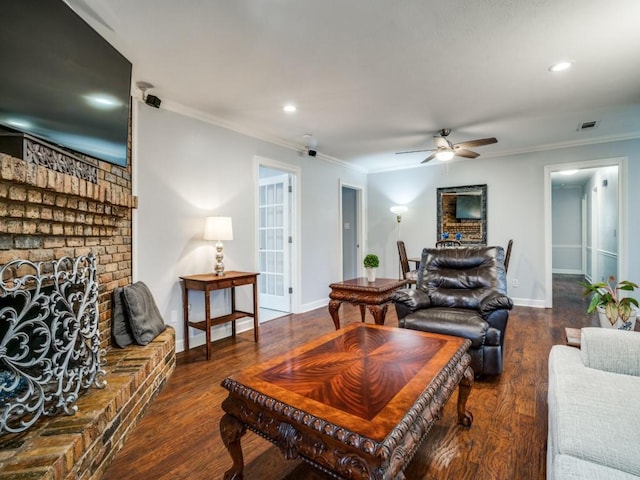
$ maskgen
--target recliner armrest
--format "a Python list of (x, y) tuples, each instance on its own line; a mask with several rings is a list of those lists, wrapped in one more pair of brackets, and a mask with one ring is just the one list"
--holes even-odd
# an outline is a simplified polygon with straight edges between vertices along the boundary
[(402, 327), (404, 319), (407, 315), (417, 310), (430, 307), (431, 303), (430, 298), (426, 292), (418, 289), (401, 289), (392, 293), (391, 298), (394, 302), (398, 318), (399, 324)]
[(583, 363), (587, 367), (610, 372), (631, 375), (640, 376), (640, 332), (626, 331), (610, 328), (589, 327), (581, 329), (581, 355)]
[(511, 298), (505, 295), (498, 293), (488, 296), (481, 301), (479, 308), (481, 315), (485, 318), (495, 311), (500, 310), (511, 310), (513, 307), (513, 302)]

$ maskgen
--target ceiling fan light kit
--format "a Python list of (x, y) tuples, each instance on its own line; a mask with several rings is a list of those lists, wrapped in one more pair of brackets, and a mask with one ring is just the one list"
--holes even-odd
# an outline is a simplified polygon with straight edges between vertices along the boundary
[(436, 155), (436, 159), (443, 161), (447, 161), (451, 160), (454, 156), (455, 154), (453, 150), (442, 150), (437, 152), (436, 151), (435, 157)]
[(430, 161), (434, 158), (441, 161), (449, 161), (455, 156), (467, 158), (476, 158), (480, 155), (466, 147), (475, 147), (497, 143), (497, 139), (493, 137), (462, 142), (452, 144), (446, 137), (451, 133), (451, 129), (441, 129), (438, 136), (434, 136), (433, 139), (436, 149), (414, 150), (410, 151), (396, 152), (397, 154), (412, 153), (428, 151), (434, 152), (420, 163), (426, 163)]

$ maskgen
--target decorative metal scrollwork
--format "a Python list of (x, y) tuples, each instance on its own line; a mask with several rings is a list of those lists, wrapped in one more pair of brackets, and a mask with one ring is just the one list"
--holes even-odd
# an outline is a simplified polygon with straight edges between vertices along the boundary
[(97, 167), (82, 161), (42, 143), (26, 138), (24, 160), (46, 168), (73, 176), (97, 184), (98, 180)]
[(71, 416), (77, 409), (75, 403), (80, 393), (92, 386), (99, 388), (105, 387), (103, 360), (105, 353), (100, 347), (98, 303), (98, 288), (95, 258), (92, 254), (75, 258), (65, 257), (56, 261), (34, 263), (18, 259), (0, 267), (0, 434), (25, 431), (43, 415), (53, 415), (63, 412)]

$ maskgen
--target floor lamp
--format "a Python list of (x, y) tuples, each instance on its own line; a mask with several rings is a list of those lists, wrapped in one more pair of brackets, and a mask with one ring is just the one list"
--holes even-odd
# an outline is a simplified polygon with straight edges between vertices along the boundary
[[(401, 240), (400, 239), (400, 225), (402, 217), (401, 217), (403, 213), (405, 213), (408, 209), (408, 207), (404, 206), (392, 206), (390, 209), (391, 212), (396, 215), (397, 225), (397, 241)], [(402, 272), (400, 264), (399, 265), (399, 278), (402, 278)]]

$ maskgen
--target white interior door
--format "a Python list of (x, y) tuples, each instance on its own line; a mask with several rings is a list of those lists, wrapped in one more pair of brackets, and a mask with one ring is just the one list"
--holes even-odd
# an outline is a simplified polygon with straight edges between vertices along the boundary
[(260, 178), (259, 183), (259, 246), (259, 281), (260, 303), (261, 307), (269, 309), (287, 312), (291, 312), (290, 275), (290, 241), (289, 226), (290, 222), (289, 193), (289, 174)]

